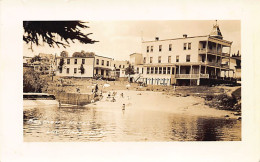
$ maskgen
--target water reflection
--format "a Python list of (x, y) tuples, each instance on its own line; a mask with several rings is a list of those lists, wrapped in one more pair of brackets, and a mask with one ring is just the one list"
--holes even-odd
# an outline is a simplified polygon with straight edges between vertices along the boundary
[(67, 107), (63, 108), (55, 107), (50, 107), (44, 108), (40, 107), (24, 113), (24, 141), (80, 141), (78, 142), (85, 141), (218, 141), (225, 140), (230, 141), (237, 140), (241, 140), (241, 121), (231, 119), (196, 116), (192, 116), (180, 114), (176, 114), (165, 112), (144, 110), (140, 109), (132, 109), (130, 108), (123, 111), (119, 108), (106, 108), (84, 107)]

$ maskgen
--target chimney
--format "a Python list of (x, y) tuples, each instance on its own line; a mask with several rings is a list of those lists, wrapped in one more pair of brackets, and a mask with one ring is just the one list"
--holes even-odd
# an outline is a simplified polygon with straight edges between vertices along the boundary
[(155, 37), (155, 40), (158, 41), (159, 39), (159, 37)]
[(187, 38), (187, 34), (183, 34), (183, 38)]

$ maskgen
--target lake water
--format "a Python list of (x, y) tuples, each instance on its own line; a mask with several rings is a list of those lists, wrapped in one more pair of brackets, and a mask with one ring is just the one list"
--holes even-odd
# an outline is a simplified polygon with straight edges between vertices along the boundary
[(69, 141), (78, 142), (101, 141), (111, 142), (109, 141), (130, 141), (134, 142), (141, 141), (237, 141), (241, 140), (241, 121), (233, 119), (228, 119), (220, 117), (212, 117), (177, 114), (168, 112), (143, 109), (135, 109), (127, 108), (123, 111), (121, 108), (113, 107), (63, 107), (61, 108), (55, 106), (51, 107), (38, 107), (24, 114), (24, 126), (23, 133), (25, 142), (71, 142)]

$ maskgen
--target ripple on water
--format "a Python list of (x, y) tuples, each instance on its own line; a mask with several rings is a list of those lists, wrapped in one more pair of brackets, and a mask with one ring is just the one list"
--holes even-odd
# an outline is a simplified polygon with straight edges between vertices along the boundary
[[(101, 109), (90, 107), (74, 108), (59, 108), (57, 107), (43, 108), (38, 107), (31, 112), (29, 117), (24, 114), (24, 126), (23, 131), (25, 141), (67, 141), (112, 141), (223, 141), (237, 141), (241, 140), (241, 121), (231, 119), (197, 116), (193, 116), (156, 111), (132, 109), (122, 112), (120, 108), (119, 109), (113, 108)], [(42, 121), (60, 121), (55, 123), (45, 123)], [(27, 122), (29, 121), (33, 121), (33, 123)]]

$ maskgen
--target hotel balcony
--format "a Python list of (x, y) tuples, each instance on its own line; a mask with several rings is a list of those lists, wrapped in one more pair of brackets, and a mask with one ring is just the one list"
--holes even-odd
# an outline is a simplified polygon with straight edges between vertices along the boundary
[(221, 64), (221, 68), (229, 68), (229, 65), (227, 64)]
[[(220, 55), (225, 57), (229, 57), (229, 54), (228, 53), (224, 53), (220, 50), (212, 49), (207, 49), (207, 53), (210, 54), (219, 55), (220, 57)], [(198, 53), (201, 54), (206, 54), (206, 48), (202, 48), (198, 50)]]
[(194, 79), (205, 78), (209, 78), (209, 74), (176, 74), (175, 77), (177, 79)]
[(221, 63), (212, 62), (208, 62), (207, 60), (206, 64), (210, 66), (214, 66), (219, 67), (221, 66)]
[[(221, 50), (211, 49), (207, 49), (207, 53), (215, 54), (220, 55), (221, 54)], [(202, 48), (200, 49), (199, 50), (199, 54), (206, 54), (206, 48)]]
[(222, 56), (226, 57), (230, 57), (231, 56), (227, 53), (222, 53)]
[(208, 62), (210, 61), (204, 62), (200, 61), (200, 62), (203, 66), (205, 64), (210, 66), (221, 67), (221, 63), (219, 62)]

